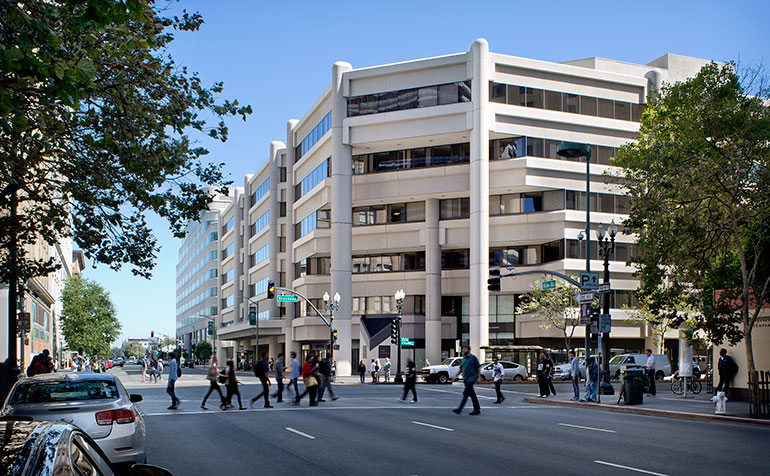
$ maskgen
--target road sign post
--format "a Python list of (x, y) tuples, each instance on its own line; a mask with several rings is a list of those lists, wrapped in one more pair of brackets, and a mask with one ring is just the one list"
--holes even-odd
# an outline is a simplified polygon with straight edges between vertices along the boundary
[(544, 281), (542, 284), (542, 290), (546, 290), (555, 289), (556, 287), (556, 281), (554, 280), (547, 280), (549, 281)]

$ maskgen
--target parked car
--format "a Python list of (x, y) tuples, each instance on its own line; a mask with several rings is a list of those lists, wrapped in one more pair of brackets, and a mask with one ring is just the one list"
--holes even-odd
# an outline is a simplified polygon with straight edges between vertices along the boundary
[[(630, 367), (645, 368), (647, 360), (647, 355), (635, 353), (633, 354), (622, 354), (614, 356), (609, 362), (609, 368), (610, 374), (613, 378), (618, 379), (621, 373), (621, 368), (625, 366)], [(661, 354), (652, 354), (655, 358), (656, 367), (655, 379), (660, 380), (671, 375), (671, 366), (667, 355)]]
[(75, 424), (92, 437), (112, 463), (146, 463), (145, 438), (145, 426), (142, 416), (134, 404), (142, 400), (142, 395), (130, 394), (114, 374), (70, 373), (43, 374), (19, 380), (12, 389), (2, 409), (2, 416), (6, 417), (48, 421), (61, 420)]
[(429, 383), (437, 383), (444, 384), (459, 374), (462, 357), (453, 357), (446, 359), (437, 365), (432, 365), (421, 369), (420, 374), (425, 381)]
[[(554, 368), (553, 380), (570, 380), (571, 378), (570, 374), (571, 370), (571, 366), (570, 363), (555, 365)], [(580, 379), (585, 378), (585, 358), (581, 357), (579, 360), (579, 365)]]
[[(528, 376), (526, 368), (522, 365), (513, 362), (500, 360), (499, 363), (503, 365), (504, 373), (504, 380), (511, 381), (521, 381), (526, 380)], [(493, 374), (493, 362), (488, 362), (481, 365), (480, 380), (483, 381), (491, 381)]]
[(125, 362), (123, 358), (118, 358), (113, 361), (114, 366), (118, 366), (122, 368), (123, 367)]
[[(0, 463), (0, 473), (9, 476), (66, 475), (91, 475), (114, 476), (114, 466), (110, 464), (107, 457), (96, 442), (85, 432), (73, 424), (65, 422), (29, 421), (14, 420), (13, 417), (3, 417), (2, 420), (9, 420), (0, 425), (0, 441), (4, 441)], [(171, 472), (159, 467), (141, 464), (132, 466), (132, 476), (171, 476)]]

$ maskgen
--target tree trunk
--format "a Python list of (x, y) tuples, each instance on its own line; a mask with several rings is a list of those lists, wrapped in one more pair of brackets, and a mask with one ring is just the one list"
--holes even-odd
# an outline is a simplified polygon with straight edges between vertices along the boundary
[(10, 221), (12, 229), (12, 234), (9, 241), (10, 278), (8, 284), (9, 288), (8, 293), (8, 342), (7, 349), (10, 366), (11, 384), (15, 382), (19, 375), (19, 371), (17, 361), (18, 354), (17, 347), (17, 308), (19, 299), (18, 292), (18, 245), (16, 241), (17, 235), (16, 231), (17, 213), (16, 191), (13, 190), (10, 203)]
[(744, 314), (744, 340), (747, 364), (748, 380), (748, 388), (750, 396), (750, 403), (752, 407), (752, 411), (754, 415), (758, 415), (759, 413), (758, 391), (754, 358), (753, 353), (752, 330), (748, 323), (748, 315)]

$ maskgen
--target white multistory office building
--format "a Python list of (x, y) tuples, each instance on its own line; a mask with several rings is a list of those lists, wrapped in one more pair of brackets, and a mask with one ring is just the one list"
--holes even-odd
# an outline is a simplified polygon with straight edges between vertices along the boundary
[[(267, 159), (255, 174), (247, 176), (226, 207), (219, 212), (220, 240), (217, 334), (217, 353), (222, 357), (251, 358), (256, 349), (270, 353), (324, 351), (330, 338), (328, 328), (304, 303), (282, 304), (265, 298), (268, 279), (304, 294), (323, 311), (323, 293), (342, 297), (333, 321), (339, 337), (335, 358), (339, 374), (347, 376), (359, 361), (396, 354), (389, 340), (389, 320), (396, 315), (395, 290), (405, 290), (402, 335), (415, 341), (413, 352), (419, 364), (427, 359), (434, 363), (467, 342), (478, 355), (491, 346), (540, 345), (551, 348), (564, 348), (560, 333), (527, 315), (516, 315), (515, 307), (537, 276), (503, 280), (501, 293), (487, 292), (488, 268), (509, 264), (519, 269), (546, 269), (574, 275), (585, 269), (585, 255), (576, 237), (585, 227), (586, 164), (558, 158), (556, 148), (565, 141), (591, 144), (592, 223), (606, 225), (626, 218), (628, 199), (604, 175), (617, 148), (635, 138), (649, 89), (694, 75), (706, 61), (668, 54), (645, 65), (595, 58), (555, 63), (491, 53), (485, 40), (478, 40), (464, 53), (359, 69), (342, 62), (333, 64), (330, 84), (300, 120), (288, 120), (285, 142), (271, 142)], [(645, 327), (625, 324), (623, 305), (632, 305), (631, 293), (638, 285), (625, 261), (634, 253), (633, 237), (621, 234), (610, 266), (612, 282), (613, 349), (641, 349), (651, 344)], [(592, 270), (603, 267), (594, 242)], [(249, 321), (249, 307), (257, 314), (258, 330)], [(576, 346), (582, 341), (583, 327), (575, 329)]]

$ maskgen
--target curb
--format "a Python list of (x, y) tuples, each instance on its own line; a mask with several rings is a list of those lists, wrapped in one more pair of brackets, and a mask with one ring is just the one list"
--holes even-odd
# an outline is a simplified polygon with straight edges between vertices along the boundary
[(612, 406), (604, 404), (572, 402), (555, 400), (548, 400), (532, 397), (524, 397), (523, 402), (527, 403), (573, 407), (584, 408), (621, 413), (634, 414), (699, 421), (746, 424), (770, 427), (770, 420), (762, 420), (732, 416), (692, 413), (622, 406)]

